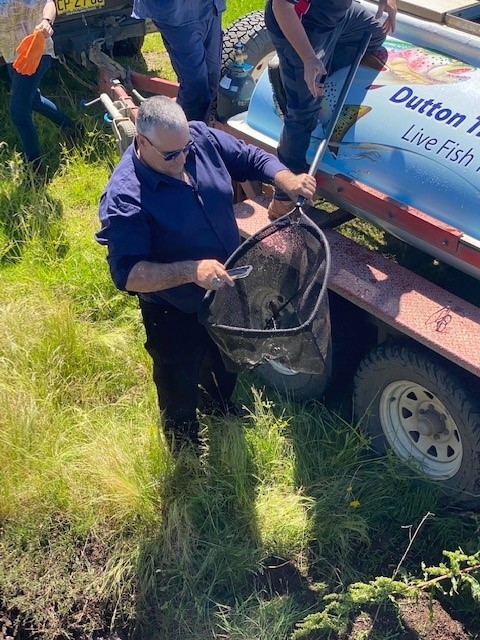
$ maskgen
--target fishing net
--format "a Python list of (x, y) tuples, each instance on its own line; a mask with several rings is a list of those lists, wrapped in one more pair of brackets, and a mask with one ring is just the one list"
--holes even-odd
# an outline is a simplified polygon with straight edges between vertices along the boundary
[(252, 265), (252, 270), (247, 277), (235, 281), (234, 287), (226, 287), (206, 293), (198, 316), (220, 349), (227, 367), (232, 370), (254, 367), (269, 362), (278, 369), (315, 374), (328, 374), (330, 365), (330, 319), (326, 284), (330, 262), (329, 246), (323, 233), (305, 214), (301, 213), (295, 220), (292, 215), (285, 216), (265, 227), (247, 240), (231, 255), (226, 265), (228, 269), (242, 265)]

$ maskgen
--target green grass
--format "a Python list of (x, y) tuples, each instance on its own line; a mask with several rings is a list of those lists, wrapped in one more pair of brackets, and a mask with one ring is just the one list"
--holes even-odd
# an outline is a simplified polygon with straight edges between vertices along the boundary
[[(35, 184), (15, 150), (16, 138), (6, 119), (1, 122), (0, 180), (0, 620), (7, 630), (45, 639), (104, 636), (112, 629), (123, 635), (160, 640), (226, 638), (233, 640), (276, 640), (289, 638), (296, 624), (322, 607), (320, 596), (331, 590), (343, 592), (351, 582), (391, 574), (409, 543), (408, 525), (416, 526), (429, 510), (437, 514), (424, 525), (404, 564), (405, 571), (418, 572), (421, 562), (440, 563), (443, 549), (461, 548), (473, 554), (480, 544), (478, 514), (454, 512), (440, 504), (436, 489), (390, 458), (375, 458), (361, 429), (317, 403), (295, 404), (265, 391), (252, 375), (242, 376), (236, 398), (250, 409), (251, 416), (243, 420), (202, 419), (202, 427), (208, 444), (199, 459), (185, 452), (176, 463), (167, 451), (160, 432), (149, 360), (143, 348), (144, 335), (135, 300), (112, 287), (103, 249), (94, 242), (98, 200), (117, 158), (112, 139), (96, 106), (85, 115), (78, 105), (87, 92), (56, 68), (47, 77), (43, 89), (77, 117), (83, 117), (88, 133), (75, 148), (66, 148), (57, 129), (38, 119), (43, 144), (49, 151), (50, 177), (42, 184)], [(245, 3), (230, 7), (226, 20), (262, 5)], [(158, 35), (147, 36), (146, 53), (157, 54)], [(475, 605), (465, 596), (460, 605), (468, 618)], [(6, 83), (0, 89), (0, 107), (6, 113)]]

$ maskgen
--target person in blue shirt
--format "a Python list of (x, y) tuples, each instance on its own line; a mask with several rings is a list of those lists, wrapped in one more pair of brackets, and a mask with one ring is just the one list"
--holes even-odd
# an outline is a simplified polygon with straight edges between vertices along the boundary
[(189, 123), (179, 104), (165, 96), (155, 96), (143, 102), (138, 110), (134, 143), (127, 149), (111, 177), (99, 205), (101, 228), (96, 235), (97, 240), (108, 247), (108, 261), (112, 279), (117, 287), (138, 296), (147, 339), (145, 346), (153, 361), (153, 374), (166, 437), (175, 450), (185, 441), (198, 442), (199, 425), (196, 412), (199, 401), (199, 385), (204, 404), (228, 414), (236, 376), (226, 370), (217, 347), (197, 318), (197, 312), (206, 290), (234, 285), (223, 264), (241, 242), (234, 215), (232, 181), (252, 180), (273, 183), (295, 199), (300, 196), (310, 199), (315, 191), (315, 179), (307, 174), (294, 175), (275, 156), (197, 121)]
[[(267, 0), (265, 11), (265, 24), (269, 32), (278, 55), (280, 75), (285, 92), (287, 106), (278, 148), (278, 158), (294, 172), (306, 171), (306, 155), (312, 132), (316, 126), (324, 92), (324, 84), (327, 74), (351, 63), (365, 31), (370, 32), (371, 38), (368, 51), (376, 49), (384, 42), (386, 35), (395, 29), (396, 0), (379, 0), (376, 16), (355, 0)], [(288, 195), (277, 189), (268, 210), (270, 218), (275, 219), (293, 208)], [(384, 21), (380, 20), (385, 11), (386, 17)]]
[(143, 0), (134, 0), (132, 16), (138, 18), (151, 18), (161, 35), (179, 82), (178, 101), (184, 110), (188, 120), (201, 120), (208, 122), (211, 107), (216, 97), (221, 73), (222, 37), (221, 15), (226, 6), (226, 0)]

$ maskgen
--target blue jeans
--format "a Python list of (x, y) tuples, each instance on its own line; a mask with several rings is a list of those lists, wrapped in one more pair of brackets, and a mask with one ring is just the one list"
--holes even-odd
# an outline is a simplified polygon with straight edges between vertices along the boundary
[(51, 56), (44, 55), (36, 72), (30, 76), (17, 73), (9, 63), (7, 66), (11, 81), (11, 94), (9, 106), (10, 117), (18, 132), (21, 142), (23, 153), (29, 161), (37, 160), (41, 154), (38, 136), (35, 127), (32, 116), (32, 111), (39, 113), (61, 127), (69, 128), (74, 127), (74, 122), (65, 114), (59, 110), (55, 104), (40, 93), (39, 87), (41, 80), (51, 64)]
[[(307, 171), (306, 154), (312, 133), (316, 126), (323, 97), (313, 97), (304, 80), (304, 67), (300, 58), (286, 38), (279, 38), (271, 33), (273, 43), (278, 54), (280, 73), (286, 96), (287, 107), (277, 152), (280, 160), (291, 170), (296, 173)], [(316, 54), (324, 50), (321, 59), (329, 74), (341, 67), (348, 66), (354, 58), (358, 47), (365, 31), (370, 31), (372, 35), (368, 51), (376, 50), (383, 42), (385, 37), (378, 20), (358, 3), (353, 2), (343, 19), (332, 29), (315, 31), (307, 34)], [(282, 192), (276, 189), (275, 196), (282, 200), (289, 198)]]
[(211, 104), (216, 97), (220, 79), (221, 67), (222, 34), (221, 23), (221, 14), (206, 20), (188, 23), (179, 27), (171, 27), (156, 22), (172, 64), (180, 84), (177, 99), (185, 112), (188, 120), (208, 121)]

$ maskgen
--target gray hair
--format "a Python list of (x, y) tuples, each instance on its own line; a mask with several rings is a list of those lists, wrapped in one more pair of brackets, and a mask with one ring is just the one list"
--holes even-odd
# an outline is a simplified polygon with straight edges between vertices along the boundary
[(136, 128), (138, 133), (147, 136), (151, 135), (158, 128), (162, 128), (174, 131), (183, 131), (188, 125), (184, 110), (174, 100), (165, 96), (153, 96), (142, 102), (138, 110), (136, 120)]

